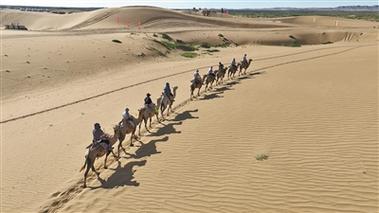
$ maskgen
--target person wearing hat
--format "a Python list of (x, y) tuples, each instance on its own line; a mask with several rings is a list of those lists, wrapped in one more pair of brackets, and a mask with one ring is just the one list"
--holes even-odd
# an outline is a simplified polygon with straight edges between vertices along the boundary
[(208, 71), (207, 75), (210, 76), (210, 75), (214, 75), (213, 68), (212, 66), (211, 66)]
[(147, 93), (145, 98), (144, 100), (144, 104), (146, 109), (152, 109), (153, 107), (153, 105), (152, 107), (153, 103), (150, 97), (152, 95), (149, 93)]
[(243, 64), (247, 64), (248, 63), (247, 58), (247, 54), (244, 54), (244, 56), (242, 62)]
[(90, 147), (101, 143), (105, 150), (112, 151), (112, 146), (111, 148), (110, 143), (108, 139), (105, 134), (101, 128), (100, 124), (99, 123), (95, 123), (94, 125), (93, 134), (93, 140), (91, 145), (87, 146), (87, 148), (91, 148)]
[(164, 95), (168, 97), (170, 101), (173, 101), (173, 95), (171, 91), (170, 84), (167, 82), (165, 86), (164, 90), (163, 94), (164, 92)]
[(202, 82), (201, 81), (201, 77), (199, 73), (199, 70), (197, 69), (194, 74), (194, 80), (192, 80), (196, 83)]
[(123, 119), (123, 123), (126, 124), (126, 122), (128, 122), (132, 125), (133, 125), (133, 121), (131, 115), (129, 113), (129, 108), (126, 107), (125, 110), (122, 115)]
[(230, 66), (232, 67), (236, 67), (237, 65), (236, 66), (236, 61), (234, 57), (233, 59)]
[(93, 134), (93, 143), (99, 142), (103, 138), (104, 134), (103, 130), (102, 130), (100, 125), (99, 123), (95, 123), (94, 125)]
[(222, 72), (224, 68), (224, 66), (220, 61), (219, 64), (219, 70), (218, 68), (219, 72)]

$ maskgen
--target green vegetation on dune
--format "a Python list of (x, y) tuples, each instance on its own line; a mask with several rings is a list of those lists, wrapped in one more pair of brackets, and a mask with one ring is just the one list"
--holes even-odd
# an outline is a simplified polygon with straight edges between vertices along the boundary
[(269, 156), (265, 154), (259, 154), (257, 155), (256, 156), (256, 160), (260, 161), (267, 160)]
[(275, 18), (279, 17), (300, 16), (331, 16), (352, 19), (359, 19), (379, 22), (379, 15), (378, 11), (323, 11), (301, 10), (245, 10), (232, 10), (229, 14), (237, 16), (242, 16), (254, 18)]
[(198, 54), (194, 52), (185, 52), (181, 54), (181, 56), (189, 58), (194, 58), (198, 56)]

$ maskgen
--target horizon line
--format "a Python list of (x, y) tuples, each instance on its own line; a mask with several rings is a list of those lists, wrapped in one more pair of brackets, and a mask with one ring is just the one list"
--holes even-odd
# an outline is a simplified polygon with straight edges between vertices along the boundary
[(342, 7), (379, 7), (379, 4), (373, 5), (361, 5), (357, 4), (349, 5), (342, 5), (331, 7), (295, 7), (291, 6), (285, 7), (286, 6), (280, 7), (276, 7), (256, 8), (232, 8), (222, 7), (216, 8), (212, 7), (208, 8), (204, 7), (182, 8), (168, 7), (162, 7), (150, 5), (129, 5), (113, 7), (99, 6), (100, 7), (92, 6), (87, 7), (83, 6), (49, 6), (21, 5), (14, 5), (0, 4), (0, 7), (8, 6), (9, 7), (30, 7), (51, 8), (65, 8), (69, 9), (84, 8), (91, 8), (95, 9), (108, 8), (112, 8), (133, 7), (154, 7), (159, 8), (174, 9), (191, 9), (196, 8), (217, 9), (221, 8), (225, 9), (234, 10), (255, 9), (280, 9), (278, 8), (287, 9), (330, 9)]

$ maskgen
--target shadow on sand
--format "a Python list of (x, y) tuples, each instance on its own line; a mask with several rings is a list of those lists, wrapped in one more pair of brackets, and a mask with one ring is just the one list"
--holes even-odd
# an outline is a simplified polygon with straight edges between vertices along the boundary
[(158, 139), (152, 140), (146, 143), (140, 142), (142, 145), (136, 150), (135, 154), (129, 154), (128, 153), (129, 157), (123, 157), (128, 159), (130, 158), (139, 159), (145, 157), (151, 156), (152, 155), (162, 153), (158, 151), (157, 150), (156, 143), (160, 142), (164, 142), (168, 141), (169, 137), (167, 136), (164, 137), (160, 139)]
[(104, 180), (100, 178), (97, 179), (101, 182), (101, 186), (93, 187), (88, 187), (92, 189), (102, 188), (109, 189), (121, 186), (139, 186), (139, 184), (137, 181), (133, 180), (134, 178), (134, 172), (137, 171), (133, 168), (136, 166), (143, 166), (146, 164), (146, 160), (141, 160), (143, 161), (132, 161), (127, 163), (123, 166), (121, 166), (121, 164), (118, 160), (118, 166), (114, 169), (110, 169), (116, 171), (106, 180)]
[[(177, 134), (182, 132), (176, 130), (174, 126), (181, 125), (185, 120), (192, 119), (196, 119), (200, 118), (191, 114), (198, 112), (198, 108), (194, 110), (189, 110), (179, 113), (173, 113), (177, 115), (173, 119), (167, 120), (169, 124), (160, 124), (164, 126), (160, 128), (155, 132), (150, 134), (151, 137), (164, 136), (163, 138), (151, 140), (146, 143), (139, 141), (141, 145), (136, 151), (135, 154), (131, 154), (127, 153), (128, 157), (123, 158), (130, 159), (139, 159), (153, 155), (161, 153), (157, 149), (156, 144), (162, 142), (167, 142), (170, 134)], [(103, 180), (99, 176), (98, 179), (101, 183), (101, 186), (93, 187), (88, 187), (92, 189), (103, 188), (107, 189), (122, 186), (139, 186), (139, 184), (134, 178), (135, 166), (144, 166), (148, 160), (142, 160), (140, 161), (133, 161), (129, 162), (122, 166), (120, 161), (118, 161), (118, 166), (114, 169), (110, 169), (115, 171), (107, 180)], [(233, 86), (240, 83), (240, 80), (245, 79), (251, 79), (250, 75), (251, 76), (259, 75), (265, 72), (257, 72), (253, 73), (249, 73), (248, 76), (243, 76), (236, 79), (221, 86), (215, 88), (211, 91), (207, 92), (210, 94), (205, 94), (197, 100), (211, 100), (217, 98), (222, 98), (221, 94), (229, 90), (233, 90)]]
[[(188, 110), (180, 113), (176, 113), (176, 115), (172, 120), (167, 120), (169, 124), (161, 124), (164, 126), (157, 130), (157, 132), (150, 134), (151, 137), (158, 136), (165, 136), (158, 139), (151, 140), (146, 143), (139, 141), (141, 145), (135, 152), (135, 154), (131, 154), (127, 153), (128, 156), (122, 158), (129, 159), (139, 159), (153, 155), (161, 153), (157, 149), (156, 144), (162, 142), (167, 142), (170, 134), (181, 133), (181, 131), (177, 131), (174, 126), (182, 124), (184, 120), (191, 119), (198, 119), (199, 117), (194, 116), (190, 113), (198, 112), (197, 108), (196, 110)], [(134, 178), (135, 166), (144, 166), (148, 160), (143, 160), (141, 161), (133, 161), (129, 162), (122, 166), (120, 161), (118, 161), (118, 165), (116, 169), (109, 168), (110, 170), (114, 170), (114, 172), (108, 179), (104, 180), (99, 177), (97, 179), (101, 182), (101, 186), (93, 187), (88, 187), (92, 189), (103, 188), (107, 189), (122, 186), (139, 186), (139, 184)]]

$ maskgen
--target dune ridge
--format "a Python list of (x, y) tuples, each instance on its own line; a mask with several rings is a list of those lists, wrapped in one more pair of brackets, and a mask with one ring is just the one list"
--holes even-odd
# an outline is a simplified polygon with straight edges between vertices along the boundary
[[(219, 26), (237, 28), (260, 28), (285, 27), (285, 24), (267, 23), (251, 23), (244, 21), (234, 21), (226, 19), (218, 18), (196, 16), (160, 8), (148, 7), (126, 7), (122, 8), (108, 8), (87, 12), (83, 12), (68, 14), (49, 14), (33, 12), (25, 12), (9, 10), (4, 10), (1, 15), (2, 25), (9, 24), (12, 22), (21, 23), (25, 25), (32, 30), (75, 30), (98, 29), (120, 29), (132, 27), (134, 28), (139, 27), (154, 28), (161, 28), (160, 23), (162, 20), (170, 22), (174, 21), (178, 22), (182, 25), (196, 23), (199, 27), (203, 25), (205, 27), (214, 26)], [(171, 25), (169, 24), (165, 23), (166, 28)]]

